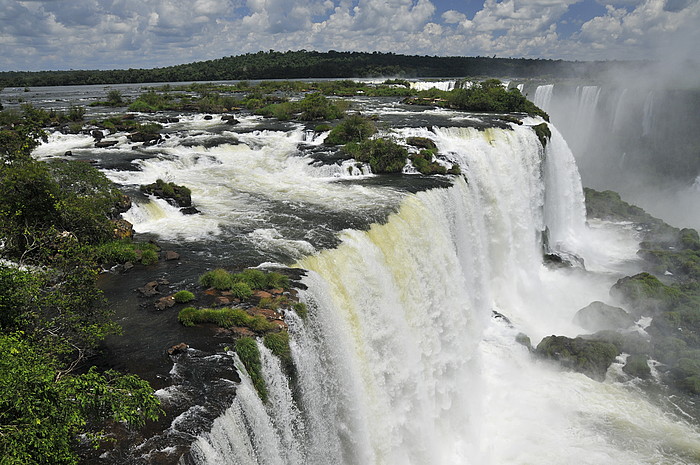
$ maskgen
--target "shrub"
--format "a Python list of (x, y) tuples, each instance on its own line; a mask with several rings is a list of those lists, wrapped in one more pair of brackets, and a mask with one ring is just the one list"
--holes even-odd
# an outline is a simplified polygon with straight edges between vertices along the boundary
[(276, 356), (280, 359), (283, 368), (288, 375), (291, 375), (294, 367), (289, 340), (289, 334), (286, 330), (274, 333), (266, 333), (263, 339), (263, 344)]
[(235, 281), (246, 283), (251, 289), (265, 289), (267, 282), (266, 278), (265, 273), (260, 270), (254, 269), (247, 269), (233, 276)]
[(242, 299), (246, 299), (252, 296), (253, 292), (249, 285), (244, 282), (237, 282), (232, 284), (230, 290), (233, 296)]
[(239, 338), (235, 343), (235, 350), (245, 367), (260, 398), (263, 402), (267, 402), (268, 394), (262, 374), (262, 367), (260, 353), (255, 339), (248, 337)]
[(124, 239), (107, 242), (99, 245), (94, 248), (97, 260), (101, 263), (118, 263), (135, 262), (137, 259), (136, 248), (133, 242)]
[(298, 302), (294, 304), (292, 308), (296, 312), (298, 316), (305, 320), (308, 315), (308, 310), (307, 305), (301, 302)]
[(219, 290), (230, 290), (234, 283), (233, 276), (224, 269), (219, 268), (206, 273), (199, 278), (199, 283), (203, 286), (208, 288), (212, 287)]
[(280, 273), (276, 272), (270, 272), (265, 275), (265, 288), (268, 289), (279, 289), (277, 288), (285, 289), (289, 288), (290, 284), (288, 277)]
[(405, 148), (388, 139), (372, 139), (358, 144), (352, 143), (346, 145), (344, 149), (357, 160), (363, 162), (368, 162), (372, 170), (375, 174), (384, 173), (397, 173), (402, 171), (408, 157), (408, 153)]
[(196, 324), (211, 323), (224, 328), (229, 328), (234, 326), (245, 327), (257, 332), (262, 332), (274, 330), (278, 328), (275, 324), (270, 322), (261, 315), (252, 316), (243, 310), (238, 308), (207, 309), (209, 308), (197, 309), (194, 307), (186, 307), (179, 312), (178, 317), (178, 321), (185, 326), (193, 326)]
[(156, 251), (152, 250), (148, 249), (150, 250), (142, 250), (141, 263), (144, 265), (152, 265), (158, 262), (159, 258), (158, 254)]
[(186, 290), (181, 290), (174, 294), (174, 300), (178, 303), (186, 303), (191, 301), (195, 299), (195, 295), (191, 292)]
[(323, 143), (330, 145), (337, 145), (346, 144), (350, 142), (361, 142), (377, 132), (375, 124), (367, 118), (357, 115), (350, 115), (333, 128)]

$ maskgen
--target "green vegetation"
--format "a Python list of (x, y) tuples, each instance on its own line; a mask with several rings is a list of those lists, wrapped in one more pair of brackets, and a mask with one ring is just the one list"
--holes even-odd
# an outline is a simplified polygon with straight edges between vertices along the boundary
[(252, 289), (285, 289), (289, 287), (289, 279), (283, 274), (276, 272), (265, 272), (255, 269), (248, 269), (244, 270), (240, 273), (233, 274), (223, 269), (216, 269), (206, 273), (200, 277), (199, 282), (202, 286), (219, 290), (229, 290), (233, 291), (236, 284), (244, 284), (245, 288), (241, 287), (244, 293), (246, 288), (251, 293), (246, 298), (252, 295)]
[(263, 107), (255, 112), (265, 116), (271, 116), (281, 120), (289, 120), (294, 118), (304, 121), (327, 120), (332, 120), (342, 118), (347, 108), (347, 102), (343, 101), (331, 101), (322, 94), (318, 92), (307, 94), (304, 98), (296, 102), (290, 102), (274, 103)]
[[(24, 106), (21, 112), (0, 113), (0, 226), (0, 256), (9, 261), (0, 266), (0, 452), (3, 463), (38, 463), (73, 464), (79, 462), (74, 446), (87, 439), (99, 447), (107, 421), (116, 421), (139, 427), (162, 414), (159, 403), (148, 383), (134, 376), (109, 371), (100, 372), (89, 365), (89, 358), (107, 335), (118, 334), (121, 330), (112, 320), (96, 281), (100, 267), (98, 250), (112, 239), (111, 218), (116, 218), (124, 198), (102, 174), (86, 163), (58, 161), (47, 163), (34, 160), (30, 154), (44, 135), (42, 127), (62, 119), (47, 111)], [(84, 112), (75, 108), (64, 117), (69, 120), (82, 118)]]
[(263, 338), (263, 344), (272, 351), (272, 353), (280, 359), (283, 368), (288, 375), (292, 375), (294, 368), (294, 364), (289, 343), (289, 333), (286, 331), (282, 331), (278, 332), (274, 332), (266, 333)]
[(643, 74), (651, 64), (644, 62), (568, 62), (560, 60), (551, 60), (516, 58), (414, 56), (390, 53), (344, 52), (333, 51), (319, 52), (302, 50), (282, 52), (273, 51), (252, 53), (206, 61), (153, 69), (47, 71), (35, 72), (25, 72), (13, 71), (0, 73), (0, 87), (135, 83), (156, 82), (273, 79), (332, 78), (394, 76), (432, 76), (436, 77), (497, 76), (524, 77), (549, 76), (587, 78), (596, 78), (607, 71), (624, 69)]
[(153, 258), (154, 254), (157, 262), (158, 250), (157, 246), (151, 243), (140, 243), (125, 239), (106, 242), (98, 245), (94, 247), (95, 257), (98, 263), (107, 264), (113, 264), (117, 263), (122, 264), (128, 262), (140, 262), (145, 265), (153, 264)]
[(195, 295), (191, 292), (186, 290), (182, 290), (177, 292), (173, 295), (175, 302), (180, 303), (186, 303), (190, 302), (195, 299)]
[(406, 149), (390, 139), (372, 139), (357, 143), (346, 144), (344, 150), (358, 161), (369, 163), (373, 173), (377, 174), (384, 173), (400, 173), (405, 165), (408, 157), (408, 153)]
[(161, 179), (157, 179), (155, 183), (140, 186), (140, 190), (145, 193), (168, 200), (172, 200), (178, 207), (188, 207), (192, 205), (191, 194), (191, 190), (184, 186), (180, 186), (170, 182), (166, 182)]
[(359, 143), (367, 139), (378, 131), (373, 121), (360, 115), (355, 114), (345, 117), (340, 123), (334, 127), (326, 138), (324, 143), (328, 145), (341, 145), (353, 142)]
[(308, 315), (308, 309), (306, 305), (302, 302), (296, 302), (292, 307), (295, 312), (303, 319), (306, 319)]
[(551, 131), (547, 123), (542, 123), (532, 127), (541, 143), (543, 148), (545, 148), (548, 142), (551, 138)]
[(262, 370), (260, 354), (256, 340), (250, 337), (243, 337), (235, 341), (235, 350), (245, 367), (259, 396), (264, 403), (267, 402), (268, 395), (265, 383), (262, 374)]
[(539, 343), (536, 349), (536, 353), (546, 358), (557, 360), (563, 366), (582, 373), (596, 380), (603, 380), (608, 368), (619, 354), (618, 348), (614, 345), (607, 342), (582, 338), (578, 337), (573, 339), (562, 336), (547, 336)]
[(498, 79), (489, 79), (466, 88), (456, 88), (450, 91), (442, 91), (434, 89), (419, 92), (416, 97), (407, 98), (405, 102), (411, 104), (427, 104), (456, 110), (478, 112), (519, 113), (524, 113), (535, 116), (540, 116), (548, 121), (549, 117), (545, 112), (537, 107), (516, 89), (506, 90)]
[(185, 326), (191, 327), (197, 324), (211, 323), (223, 328), (240, 327), (244, 327), (256, 332), (262, 332), (276, 330), (278, 326), (268, 321), (262, 315), (253, 316), (249, 315), (245, 310), (237, 308), (232, 308), (210, 309), (206, 308), (198, 309), (194, 307), (186, 307), (179, 312), (178, 317), (178, 321)]

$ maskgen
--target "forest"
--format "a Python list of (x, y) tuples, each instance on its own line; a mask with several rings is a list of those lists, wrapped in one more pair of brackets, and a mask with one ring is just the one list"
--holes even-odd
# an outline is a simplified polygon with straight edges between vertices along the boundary
[(594, 77), (611, 69), (641, 70), (650, 63), (629, 61), (576, 62), (544, 59), (481, 57), (453, 57), (421, 56), (374, 52), (341, 52), (337, 51), (321, 52), (303, 50), (282, 52), (270, 50), (211, 60), (151, 69), (41, 71), (37, 72), (19, 71), (0, 72), (0, 87), (19, 86), (47, 86), (164, 82), (270, 79), (336, 78), (396, 76), (401, 77), (458, 77), (481, 76), (502, 77)]

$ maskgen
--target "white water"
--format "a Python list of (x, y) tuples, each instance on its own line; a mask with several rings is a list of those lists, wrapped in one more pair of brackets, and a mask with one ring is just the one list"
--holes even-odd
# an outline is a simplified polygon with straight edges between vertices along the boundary
[[(447, 189), (436, 189), (405, 197), (397, 214), (367, 231), (345, 231), (340, 247), (305, 257), (297, 265), (309, 271), (302, 296), (309, 306), (309, 318), (303, 322), (294, 314), (287, 315), (300, 388), (295, 401), (272, 356), (261, 347), (266, 381), (273, 386), (273, 401), (263, 407), (245, 376), (233, 406), (193, 445), (193, 457), (205, 464), (384, 464), (391, 465), (588, 464), (595, 465), (696, 463), (700, 456), (700, 436), (695, 429), (648, 403), (633, 387), (611, 380), (601, 383), (536, 360), (514, 338), (518, 332), (526, 332), (536, 344), (546, 334), (576, 335), (581, 330), (570, 321), (576, 311), (593, 300), (604, 300), (615, 275), (550, 270), (542, 266), (539, 233), (545, 226), (567, 246), (575, 247), (582, 211), (578, 173), (556, 132), (545, 155), (533, 132), (518, 126), (512, 131), (494, 129), (438, 128), (423, 132), (460, 163), (466, 176)], [(634, 253), (634, 240), (606, 259), (610, 270)], [(493, 309), (509, 317), (513, 327), (490, 317)]]
[(546, 112), (550, 111), (550, 104), (552, 97), (554, 85), (550, 84), (546, 85), (541, 85), (537, 87), (534, 96), (533, 103)]
[(456, 81), (452, 80), (448, 80), (444, 81), (421, 81), (411, 82), (411, 88), (419, 91), (428, 90), (432, 88), (435, 88), (439, 90), (446, 91), (452, 90), (454, 88)]

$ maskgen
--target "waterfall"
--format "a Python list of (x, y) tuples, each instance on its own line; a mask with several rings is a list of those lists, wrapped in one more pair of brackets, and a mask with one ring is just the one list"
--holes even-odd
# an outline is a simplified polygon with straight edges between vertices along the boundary
[(541, 85), (536, 88), (535, 94), (533, 102), (535, 105), (547, 112), (550, 111), (550, 104), (552, 97), (554, 85), (549, 84), (547, 85)]
[(621, 93), (618, 98), (613, 115), (612, 120), (612, 132), (617, 132), (620, 128), (621, 124), (623, 120), (623, 106), (626, 102), (625, 100), (627, 93), (627, 87)]
[[(304, 257), (296, 265), (308, 271), (300, 297), (310, 307), (306, 321), (287, 313), (297, 386), (290, 386), (273, 356), (260, 344), (265, 382), (270, 386), (271, 401), (263, 406), (241, 366), (243, 380), (233, 405), (215, 423), (211, 432), (198, 438), (188, 459), (199, 464), (490, 465), (517, 463), (637, 464), (684, 463), (674, 455), (680, 446), (700, 452), (700, 437), (693, 429), (676, 422), (619, 383), (601, 384), (577, 373), (564, 373), (551, 366), (534, 360), (527, 349), (514, 340), (520, 331), (530, 335), (535, 343), (546, 334), (578, 334), (571, 321), (576, 310), (596, 298), (605, 298), (611, 282), (595, 282), (583, 294), (579, 277), (542, 267), (540, 233), (547, 226), (557, 241), (572, 247), (571, 238), (583, 225), (583, 200), (577, 170), (564, 140), (555, 129), (545, 152), (529, 126), (514, 126), (513, 130), (460, 128), (411, 129), (434, 139), (440, 150), (461, 164), (464, 176), (456, 178), (452, 187), (428, 190), (404, 198), (395, 214), (366, 231), (345, 230), (339, 246)], [(494, 310), (509, 317), (510, 323), (491, 317)]]
[(423, 81), (411, 82), (411, 89), (414, 89), (418, 91), (428, 90), (434, 88), (444, 91), (448, 91), (453, 90), (456, 82), (455, 80), (447, 80), (445, 81)]

